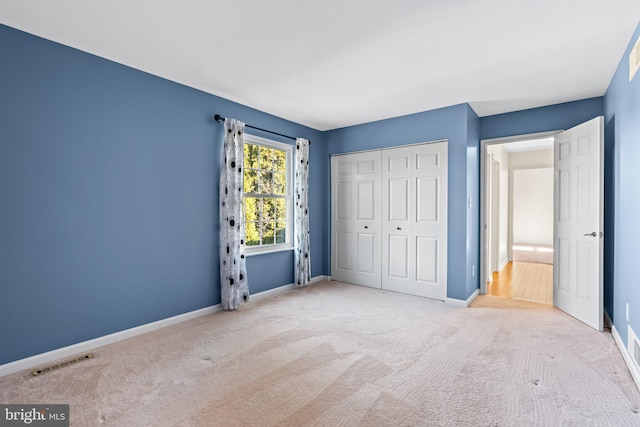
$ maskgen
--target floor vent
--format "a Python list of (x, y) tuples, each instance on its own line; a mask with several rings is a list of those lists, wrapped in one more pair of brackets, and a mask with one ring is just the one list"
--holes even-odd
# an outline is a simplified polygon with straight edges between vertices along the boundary
[(640, 37), (639, 37), (632, 49), (629, 55), (629, 81), (631, 81), (636, 73), (640, 67)]
[(95, 355), (92, 353), (86, 353), (88, 354), (81, 355), (74, 358), (58, 362), (32, 371), (32, 375), (36, 376), (55, 370), (68, 366), (72, 365), (85, 360), (92, 359)]

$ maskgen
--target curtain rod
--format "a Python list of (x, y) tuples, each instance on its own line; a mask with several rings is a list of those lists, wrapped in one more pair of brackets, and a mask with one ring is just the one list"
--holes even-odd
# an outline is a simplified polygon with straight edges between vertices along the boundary
[[(297, 138), (272, 131), (257, 127), (246, 124), (245, 123), (245, 127), (251, 128), (257, 130), (269, 133), (287, 138), (294, 140), (297, 140)], [(215, 114), (213, 118), (218, 123), (225, 120), (225, 118), (218, 114)], [(309, 141), (309, 144), (311, 144), (311, 141)]]

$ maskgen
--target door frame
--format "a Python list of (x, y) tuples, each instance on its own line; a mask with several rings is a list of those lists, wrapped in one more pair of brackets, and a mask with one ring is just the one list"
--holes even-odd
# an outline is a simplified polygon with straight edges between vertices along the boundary
[[(423, 142), (386, 146), (375, 148), (335, 153), (329, 154), (329, 177), (330, 181), (329, 192), (329, 224), (328, 237), (330, 253), (330, 270), (333, 266), (333, 208), (334, 210), (332, 188), (333, 184), (332, 179), (333, 174), (332, 163), (332, 158), (335, 157), (371, 152), (378, 152), (382, 153), (385, 150), (426, 145), (426, 144), (445, 143), (447, 156), (447, 183), (448, 181), (449, 161), (448, 155), (449, 139), (445, 139), (429, 140)], [(448, 191), (445, 200), (447, 204), (446, 227), (447, 248), (444, 252), (448, 260), (448, 241), (449, 237), (448, 208)], [(448, 274), (448, 269), (445, 273), (445, 297), (449, 289)], [(447, 269), (447, 264), (445, 261), (445, 269)], [(382, 255), (379, 260), (382, 262)], [(334, 280), (330, 275), (329, 279)], [(449, 298), (445, 298), (448, 302)]]
[(490, 171), (492, 188), (491, 189), (492, 202), (491, 207), (491, 218), (489, 218), (491, 230), (490, 244), (489, 253), (491, 254), (490, 261), (491, 274), (494, 271), (498, 271), (500, 261), (499, 257), (500, 235), (500, 203), (500, 172), (501, 164), (492, 154), (491, 159), (491, 169)]
[(489, 240), (487, 236), (488, 229), (487, 224), (487, 204), (488, 200), (487, 181), (487, 160), (488, 156), (487, 147), (489, 146), (535, 139), (540, 139), (554, 137), (558, 134), (564, 131), (563, 129), (552, 131), (517, 135), (505, 137), (485, 139), (480, 140), (480, 231), (480, 276), (481, 280), (480, 287), (480, 294), (487, 294), (487, 279), (488, 275), (487, 268), (487, 250), (491, 249), (486, 247)]
[(485, 226), (486, 247), (485, 272), (487, 273), (486, 282), (492, 282), (492, 272), (497, 270), (497, 264), (498, 252), (497, 248), (499, 244), (498, 240), (499, 236), (498, 230), (499, 226), (499, 198), (500, 194), (499, 189), (499, 173), (500, 163), (493, 154), (487, 153), (486, 160), (486, 209), (485, 214), (487, 220)]

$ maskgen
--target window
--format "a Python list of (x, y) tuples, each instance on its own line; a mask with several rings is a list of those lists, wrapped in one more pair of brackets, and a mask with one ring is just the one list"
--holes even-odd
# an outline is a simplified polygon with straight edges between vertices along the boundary
[(244, 186), (243, 201), (245, 212), (245, 224), (247, 253), (252, 253), (291, 247), (292, 208), (291, 195), (293, 191), (291, 175), (293, 158), (292, 146), (285, 144), (245, 134), (244, 151)]

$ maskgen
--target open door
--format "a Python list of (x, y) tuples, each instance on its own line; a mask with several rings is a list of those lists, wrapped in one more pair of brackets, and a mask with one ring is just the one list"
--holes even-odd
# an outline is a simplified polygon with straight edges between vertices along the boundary
[(554, 160), (555, 171), (554, 188), (554, 305), (565, 312), (599, 331), (603, 331), (603, 232), (603, 117), (598, 117), (559, 134), (555, 137)]

